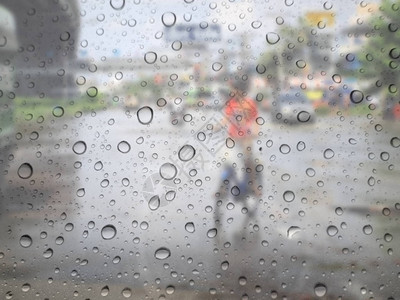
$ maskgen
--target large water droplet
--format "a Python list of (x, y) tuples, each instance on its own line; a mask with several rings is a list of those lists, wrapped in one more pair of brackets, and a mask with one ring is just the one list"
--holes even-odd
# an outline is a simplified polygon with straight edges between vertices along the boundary
[(291, 226), (287, 231), (287, 237), (290, 239), (292, 239), (294, 235), (301, 231), (301, 229), (297, 226)]
[(43, 252), (43, 257), (47, 259), (51, 258), (53, 255), (53, 250), (50, 248), (49, 248)]
[(353, 90), (350, 94), (350, 99), (353, 103), (357, 104), (361, 102), (364, 98), (364, 94), (361, 91), (357, 90)]
[(31, 246), (32, 244), (32, 238), (28, 235), (23, 235), (22, 237), (21, 235), (20, 242), (19, 240), (21, 246), (25, 248), (27, 248)]
[(122, 294), (124, 298), (130, 298), (132, 296), (132, 292), (130, 288), (125, 288), (122, 290)]
[(80, 155), (85, 153), (87, 148), (86, 143), (83, 141), (79, 141), (77, 142), (73, 145), (72, 150), (73, 150), (75, 154)]
[(295, 195), (294, 192), (290, 191), (285, 191), (283, 195), (283, 199), (287, 202), (291, 202), (295, 199)]
[(327, 230), (327, 234), (332, 237), (336, 235), (338, 232), (338, 228), (336, 226), (332, 225), (328, 226)]
[(157, 58), (157, 54), (154, 52), (150, 51), (146, 53), (144, 57), (145, 62), (149, 64), (154, 64), (156, 62)]
[(335, 154), (333, 150), (329, 148), (323, 151), (325, 152), (323, 154), (324, 158), (329, 159), (333, 158)]
[(166, 180), (172, 180), (177, 174), (177, 169), (175, 165), (171, 163), (164, 163), (160, 168), (159, 172), (161, 177)]
[(185, 230), (190, 233), (194, 233), (195, 231), (195, 226), (193, 222), (189, 222), (185, 224)]
[(363, 230), (364, 234), (369, 235), (371, 235), (373, 231), (373, 229), (371, 225), (365, 225), (363, 228)]
[(195, 156), (196, 152), (195, 148), (192, 146), (187, 144), (183, 146), (182, 146), (179, 151), (178, 154), (179, 159), (183, 161), (188, 161), (192, 159)]
[(266, 34), (266, 39), (268, 43), (272, 45), (276, 44), (280, 40), (280, 36), (276, 33), (272, 32), (270, 32)]
[(31, 177), (33, 173), (33, 169), (31, 165), (28, 163), (24, 163), (20, 165), (17, 172), (18, 176), (22, 179), (27, 179)]
[(166, 27), (170, 27), (174, 25), (176, 21), (176, 15), (172, 12), (167, 12), (163, 14), (161, 20), (162, 18), (162, 22)]
[(124, 8), (125, 4), (125, 0), (110, 0), (110, 5), (113, 9), (119, 11), (117, 10), (122, 10)]
[(129, 152), (131, 148), (130, 144), (126, 141), (122, 141), (118, 143), (117, 147), (118, 151), (120, 151), (122, 153), (127, 153)]
[(151, 123), (153, 119), (153, 110), (152, 108), (148, 106), (143, 106), (145, 107), (141, 107), (137, 112), (137, 116), (138, 120), (141, 124), (146, 125)]
[(300, 111), (297, 116), (298, 121), (301, 122), (308, 122), (311, 118), (311, 114), (309, 112), (305, 111)]
[(161, 247), (156, 250), (154, 255), (156, 259), (161, 260), (167, 259), (171, 255), (171, 251), (167, 248), (165, 247)]
[(149, 209), (154, 211), (157, 210), (160, 206), (160, 199), (158, 195), (153, 195), (155, 196), (151, 197), (148, 203), (148, 207), (151, 208)]
[(400, 147), (400, 138), (396, 137), (393, 137), (390, 141), (390, 143), (392, 147), (396, 148)]
[(106, 297), (104, 296), (108, 296), (109, 292), (109, 288), (108, 286), (104, 286), (101, 290), (101, 296)]
[(325, 296), (326, 292), (327, 294), (327, 289), (325, 285), (321, 283), (319, 283), (314, 286), (314, 292), (317, 297), (321, 297)]
[(58, 117), (60, 117), (64, 115), (64, 108), (60, 106), (57, 106), (53, 108), (52, 112), (53, 116)]
[(207, 231), (207, 237), (212, 238), (216, 237), (217, 233), (217, 229), (215, 228), (213, 228)]
[(107, 225), (103, 227), (101, 231), (101, 235), (103, 239), (108, 240), (113, 239), (116, 235), (117, 231), (115, 227), (112, 225)]

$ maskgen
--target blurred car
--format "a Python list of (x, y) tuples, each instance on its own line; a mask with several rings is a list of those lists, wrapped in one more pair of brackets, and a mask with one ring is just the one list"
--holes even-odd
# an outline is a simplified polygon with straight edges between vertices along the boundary
[(312, 104), (304, 94), (302, 91), (294, 90), (296, 91), (291, 91), (280, 93), (272, 104), (271, 111), (272, 117), (274, 121), (281, 121), (287, 123), (310, 123), (314, 122), (316, 118), (314, 109)]

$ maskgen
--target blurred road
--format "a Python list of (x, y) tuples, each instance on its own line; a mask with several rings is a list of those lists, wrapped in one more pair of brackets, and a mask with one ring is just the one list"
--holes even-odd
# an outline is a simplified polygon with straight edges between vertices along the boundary
[[(218, 110), (187, 110), (184, 115), (171, 115), (169, 110), (154, 106), (151, 124), (142, 124), (134, 111), (116, 109), (72, 117), (52, 117), (41, 124), (34, 120), (21, 124), (15, 136), (3, 141), (1, 193), (0, 236), (1, 294), (12, 292), (15, 299), (25, 299), (37, 293), (44, 297), (57, 297), (56, 292), (74, 286), (78, 297), (98, 299), (102, 287), (109, 286), (108, 295), (114, 299), (124, 299), (123, 288), (130, 287), (133, 299), (158, 299), (161, 294), (170, 299), (231, 299), (246, 295), (251, 299), (275, 298), (304, 299), (315, 298), (320, 287), (327, 286), (325, 298), (362, 299), (366, 298), (385, 299), (400, 293), (397, 283), (400, 272), (399, 197), (400, 153), (391, 140), (398, 135), (393, 124), (365, 116), (328, 115), (311, 124), (289, 125), (272, 122), (268, 113), (262, 111), (260, 133), (253, 146), (253, 152), (262, 171), (262, 198), (251, 197), (244, 203), (231, 198), (223, 199), (221, 226), (215, 224), (215, 193), (219, 186), (224, 163), (236, 163), (239, 170), (242, 162), (226, 144), (227, 132), (213, 130), (223, 117)], [(166, 179), (161, 178), (166, 162), (175, 165), (176, 175)], [(256, 206), (256, 216), (249, 218), (243, 206)], [(195, 151), (191, 154), (188, 147), (180, 151), (184, 145), (191, 145)], [(22, 288), (28, 279), (30, 288)]]

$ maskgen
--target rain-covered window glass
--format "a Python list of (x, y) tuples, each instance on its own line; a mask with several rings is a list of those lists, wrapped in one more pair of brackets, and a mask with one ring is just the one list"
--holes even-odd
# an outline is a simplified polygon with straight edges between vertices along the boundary
[(61, 0), (31, 1), (1, 0), (0, 5), (0, 299), (399, 299), (400, 289), (400, 0), (395, 0), (278, 0), (210, 0)]

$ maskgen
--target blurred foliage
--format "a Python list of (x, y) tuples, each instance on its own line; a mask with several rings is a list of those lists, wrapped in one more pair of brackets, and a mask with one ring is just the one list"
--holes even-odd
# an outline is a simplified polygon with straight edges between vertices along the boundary
[(358, 60), (360, 61), (361, 67), (356, 77), (373, 82), (368, 89), (363, 92), (369, 93), (381, 90), (388, 102), (391, 98), (398, 95), (398, 88), (400, 84), (400, 29), (400, 0), (383, 0), (379, 12), (371, 17), (367, 24), (369, 30), (365, 35), (367, 38), (366, 42), (357, 54)]

